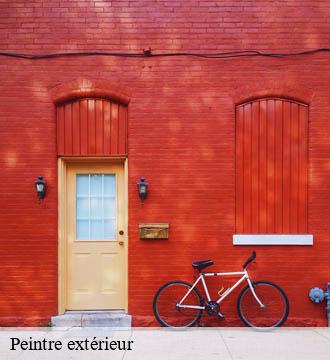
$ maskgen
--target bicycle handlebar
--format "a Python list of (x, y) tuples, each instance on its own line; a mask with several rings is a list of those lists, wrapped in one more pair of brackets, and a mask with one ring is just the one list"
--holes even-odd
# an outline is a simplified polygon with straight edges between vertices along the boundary
[(246, 261), (243, 265), (243, 269), (245, 269), (251, 262), (255, 260), (256, 256), (256, 251), (253, 251), (252, 254)]

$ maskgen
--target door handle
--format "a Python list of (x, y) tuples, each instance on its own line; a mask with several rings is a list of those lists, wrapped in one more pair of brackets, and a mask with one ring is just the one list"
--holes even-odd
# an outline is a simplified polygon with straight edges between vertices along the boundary
[(119, 235), (124, 235), (124, 231), (122, 230), (120, 230), (119, 233)]
[(120, 241), (117, 243), (121, 246), (123, 246), (124, 245), (124, 241)]

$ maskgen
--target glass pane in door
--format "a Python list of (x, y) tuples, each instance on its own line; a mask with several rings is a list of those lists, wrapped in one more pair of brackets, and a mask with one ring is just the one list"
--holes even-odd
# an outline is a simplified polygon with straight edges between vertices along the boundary
[(116, 179), (115, 174), (77, 174), (76, 179), (76, 240), (115, 240), (116, 228)]

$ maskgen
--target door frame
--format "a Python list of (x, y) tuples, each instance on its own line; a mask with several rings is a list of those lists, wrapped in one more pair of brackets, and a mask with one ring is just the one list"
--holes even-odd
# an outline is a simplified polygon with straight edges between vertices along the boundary
[(128, 312), (128, 159), (124, 157), (60, 157), (58, 160), (58, 314), (61, 315), (66, 311), (67, 301), (67, 255), (68, 257), (66, 236), (67, 230), (67, 199), (66, 195), (67, 189), (67, 170), (70, 165), (87, 163), (107, 165), (122, 164), (124, 173), (124, 222), (124, 247), (124, 285), (125, 311)]

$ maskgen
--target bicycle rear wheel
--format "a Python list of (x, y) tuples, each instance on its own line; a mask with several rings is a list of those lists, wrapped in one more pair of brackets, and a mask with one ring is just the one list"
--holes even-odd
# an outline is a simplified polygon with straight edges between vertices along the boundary
[(252, 283), (255, 293), (259, 299), (265, 306), (261, 307), (255, 298), (249, 286), (246, 286), (239, 295), (237, 303), (237, 308), (239, 316), (245, 325), (257, 328), (272, 328), (281, 326), (287, 319), (289, 311), (289, 302), (287, 297), (283, 290), (277, 285), (268, 281), (259, 281)]
[[(183, 281), (176, 280), (164, 284), (156, 293), (153, 302), (153, 311), (156, 318), (161, 325), (165, 327), (190, 327), (195, 325), (199, 320), (202, 314), (202, 309), (190, 308), (183, 308), (177, 306), (185, 295), (192, 287), (192, 285)], [(202, 298), (198, 291), (194, 288), (190, 293), (182, 304), (188, 306), (202, 306)]]

